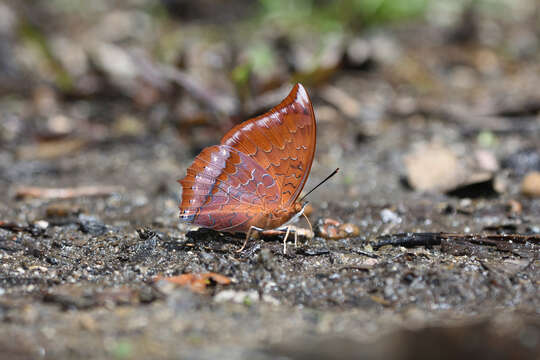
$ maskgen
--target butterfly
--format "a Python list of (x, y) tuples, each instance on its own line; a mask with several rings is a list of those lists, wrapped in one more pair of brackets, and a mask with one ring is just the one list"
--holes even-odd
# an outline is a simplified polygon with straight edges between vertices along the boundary
[[(187, 170), (187, 175), (179, 181), (182, 186), (182, 201), (180, 207), (180, 217), (182, 221), (223, 232), (233, 233), (238, 232), (247, 233), (246, 240), (240, 251), (244, 248), (253, 230), (281, 229), (301, 216), (305, 207), (297, 200), (308, 178), (314, 157), (316, 145), (316, 124), (313, 108), (306, 90), (301, 84), (296, 84), (289, 94), (281, 103), (264, 114), (246, 121), (232, 128), (221, 140), (221, 144), (204, 148)], [(286, 252), (285, 244), (290, 228), (288, 228), (284, 241), (284, 252)]]

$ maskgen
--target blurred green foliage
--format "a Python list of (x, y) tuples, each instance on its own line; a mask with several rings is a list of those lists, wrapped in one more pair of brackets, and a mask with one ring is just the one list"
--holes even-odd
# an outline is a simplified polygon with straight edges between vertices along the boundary
[(477, 137), (476, 141), (478, 145), (484, 148), (488, 148), (495, 147), (497, 143), (498, 142), (497, 137), (494, 133), (488, 130), (482, 130), (477, 136)]
[(55, 57), (50, 48), (47, 37), (37, 28), (27, 22), (21, 21), (19, 28), (19, 35), (21, 40), (27, 47), (32, 48), (41, 55), (44, 61), (44, 64), (49, 72), (53, 75), (55, 84), (62, 90), (68, 90), (72, 87), (73, 82), (69, 74)]
[[(37, 2), (31, 7), (21, 7), (18, 33), (19, 42), (36, 58), (27, 58), (26, 63), (40, 65), (32, 67), (61, 89), (68, 91), (76, 86), (77, 75), (65, 68), (64, 54), (58, 53), (54, 46), (54, 38), (65, 36), (77, 42), (83, 39), (82, 47), (91, 60), (93, 41), (113, 41), (122, 46), (141, 46), (150, 52), (158, 61), (176, 65), (187, 59), (183, 56), (190, 51), (200, 51), (207, 44), (227, 43), (235, 52), (234, 60), (226, 64), (232, 80), (239, 92), (248, 94), (250, 79), (267, 81), (272, 86), (271, 82), (290, 74), (295, 81), (309, 82), (327, 78), (333, 69), (328, 59), (351, 37), (368, 28), (379, 27), (405, 20), (451, 23), (451, 18), (460, 19), (461, 14), (470, 9), (479, 14), (486, 14), (495, 19), (511, 20), (516, 13), (508, 10), (512, 4), (525, 3), (519, 13), (524, 20), (529, 12), (526, 3), (533, 0), (284, 0), (261, 0), (251, 3), (247, 0), (239, 1), (238, 7), (228, 7), (220, 0), (212, 0), (191, 3), (179, 0), (161, 1), (144, 0), (90, 1), (50, 0), (45, 2)], [(148, 26), (137, 26), (121, 39), (110, 35), (104, 36), (100, 28), (102, 23), (109, 27), (115, 24), (120, 28), (137, 24), (136, 18), (144, 19), (140, 23)], [(228, 20), (223, 22), (212, 21), (225, 11), (230, 12)], [(200, 11), (190, 15), (179, 11), (201, 7)], [(165, 3), (176, 4), (176, 13), (170, 10)], [(244, 4), (249, 9), (244, 12), (238, 11)], [(286, 47), (303, 51), (289, 51)], [(27, 4), (35, 3), (31, 0), (25, 0)], [(284, 53), (293, 55), (283, 57)], [(295, 73), (284, 75), (288, 71)]]
[(349, 28), (357, 29), (362, 27), (415, 17), (423, 14), (427, 7), (429, 0), (340, 0), (336, 1), (304, 0), (291, 1), (285, 0), (259, 0), (261, 7), (261, 13), (264, 21), (269, 21), (281, 27), (288, 28), (299, 26), (308, 26), (312, 30), (323, 32), (343, 31)]
[(134, 353), (132, 344), (130, 342), (126, 341), (120, 341), (116, 343), (115, 343), (111, 350), (111, 355), (116, 359), (127, 359), (133, 357), (133, 353)]
[[(259, 14), (247, 20), (252, 24), (243, 32), (251, 34), (271, 29), (274, 34), (280, 34), (289, 39), (309, 39), (311, 65), (300, 74), (295, 74), (295, 81), (309, 82), (318, 78), (325, 78), (331, 70), (319, 65), (323, 57), (327, 55), (330, 44), (337, 41), (344, 35), (373, 26), (380, 25), (395, 21), (409, 19), (422, 16), (427, 8), (429, 0), (340, 0), (336, 1), (324, 0), (259, 0)], [(271, 72), (277, 65), (274, 50), (270, 48), (268, 43), (259, 41), (248, 42), (242, 44), (245, 50), (245, 56), (243, 63), (237, 66), (232, 73), (232, 77), (238, 88), (244, 88), (252, 74), (263, 76)]]
[(233, 69), (231, 76), (233, 81), (239, 90), (246, 87), (252, 73), (262, 74), (276, 66), (276, 54), (267, 43), (261, 42), (256, 42), (247, 47), (245, 62), (241, 63)]

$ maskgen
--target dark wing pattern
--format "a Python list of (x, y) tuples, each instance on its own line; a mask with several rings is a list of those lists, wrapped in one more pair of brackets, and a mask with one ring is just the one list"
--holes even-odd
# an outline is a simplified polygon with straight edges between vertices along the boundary
[(279, 207), (287, 208), (295, 202), (303, 188), (310, 172), (316, 145), (316, 126), (314, 114), (311, 102), (305, 89), (301, 84), (297, 84), (286, 98), (278, 105), (265, 114), (249, 120), (233, 128), (223, 137), (221, 144), (229, 146), (238, 150), (260, 165), (267, 173), (273, 177), (278, 185), (281, 198)]
[(184, 221), (220, 231), (236, 232), (247, 232), (251, 224), (251, 219), (262, 212), (265, 207), (275, 207), (279, 205), (281, 198), (278, 186), (272, 177), (258, 164), (250, 157), (231, 147), (224, 145), (207, 147), (196, 157), (192, 165), (188, 168), (186, 177), (180, 181), (183, 187), (180, 217)]

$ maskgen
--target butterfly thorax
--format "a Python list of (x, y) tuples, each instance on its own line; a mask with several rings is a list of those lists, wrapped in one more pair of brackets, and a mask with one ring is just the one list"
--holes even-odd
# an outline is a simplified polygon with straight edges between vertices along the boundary
[(252, 225), (266, 230), (279, 228), (288, 222), (297, 214), (302, 211), (303, 207), (301, 203), (295, 202), (293, 205), (285, 208), (279, 208), (270, 210), (262, 213), (255, 218)]

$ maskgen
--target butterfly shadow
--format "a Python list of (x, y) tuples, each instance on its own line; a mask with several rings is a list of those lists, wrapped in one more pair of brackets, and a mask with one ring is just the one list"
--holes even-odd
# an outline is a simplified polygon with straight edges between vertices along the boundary
[[(190, 231), (186, 233), (187, 240), (182, 247), (188, 247), (192, 250), (196, 248), (221, 252), (236, 252), (245, 240), (245, 233), (227, 233), (205, 228), (198, 228), (200, 229)], [(243, 258), (254, 254), (262, 248), (262, 242), (272, 247), (279, 246), (279, 251), (277, 247), (275, 253), (281, 253), (281, 243), (287, 231), (277, 230), (271, 230), (260, 232), (254, 232), (248, 241), (246, 249), (241, 252)], [(305, 244), (306, 239), (298, 241), (298, 249), (302, 248)], [(301, 234), (298, 239), (305, 237)], [(288, 253), (289, 256), (293, 254)]]
[(209, 249), (221, 252), (230, 252), (236, 250), (241, 244), (246, 235), (240, 233), (236, 234), (226, 233), (206, 228), (198, 228), (200, 229), (190, 231), (186, 233), (187, 240), (186, 245), (188, 245), (192, 248), (196, 247), (207, 250)]

